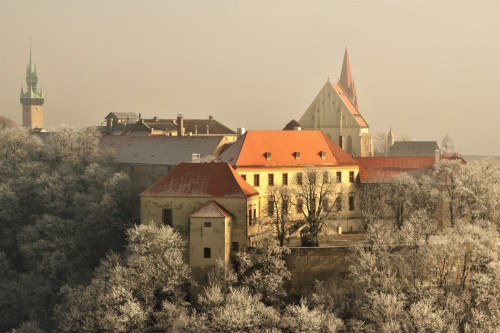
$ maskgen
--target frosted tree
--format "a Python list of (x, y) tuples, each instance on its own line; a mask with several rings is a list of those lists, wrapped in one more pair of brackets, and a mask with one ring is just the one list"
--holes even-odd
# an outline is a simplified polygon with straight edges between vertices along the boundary
[(162, 309), (168, 309), (168, 304), (181, 307), (185, 305), (185, 300), (190, 283), (190, 270), (183, 260), (183, 253), (185, 243), (177, 233), (167, 226), (158, 227), (146, 225), (140, 225), (127, 230), (128, 242), (124, 257), (113, 254), (108, 255), (97, 269), (94, 277), (89, 285), (74, 288), (68, 287), (63, 288), (65, 303), (58, 308), (58, 313), (60, 320), (60, 329), (66, 332), (138, 332), (151, 331), (156, 325), (154, 317), (163, 318), (164, 325), (168, 324), (162, 314)]

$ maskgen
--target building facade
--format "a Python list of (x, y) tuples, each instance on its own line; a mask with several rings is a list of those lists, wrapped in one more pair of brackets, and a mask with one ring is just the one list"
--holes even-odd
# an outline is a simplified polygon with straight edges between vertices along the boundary
[[(267, 206), (267, 189), (271, 186), (283, 185), (292, 187), (298, 185), (297, 181), (302, 178), (306, 168), (313, 167), (321, 172), (328, 171), (329, 175), (337, 180), (336, 185), (336, 194), (340, 199), (338, 216), (342, 216), (335, 222), (337, 226), (343, 226), (343, 230), (354, 231), (363, 229), (360, 213), (357, 180), (359, 169), (357, 161), (335, 144), (321, 131), (284, 130), (282, 131), (248, 131), (226, 150), (220, 154), (216, 161), (231, 164), (242, 178), (257, 190), (261, 196), (261, 205), (264, 210)], [(292, 219), (299, 220), (303, 218), (300, 208), (291, 211)], [(257, 208), (249, 205), (246, 209), (250, 212)]]
[(372, 137), (369, 130), (369, 126), (359, 111), (358, 104), (358, 98), (356, 92), (353, 78), (351, 74), (348, 52), (346, 47), (340, 79), (338, 83), (332, 83), (328, 80), (299, 121), (302, 128), (320, 130), (327, 135), (330, 139), (347, 152), (354, 156), (373, 156), (373, 148)]

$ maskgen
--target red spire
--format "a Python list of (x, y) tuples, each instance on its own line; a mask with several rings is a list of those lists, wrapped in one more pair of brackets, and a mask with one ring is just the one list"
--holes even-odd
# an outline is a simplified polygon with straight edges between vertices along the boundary
[(343, 89), (349, 97), (355, 106), (358, 107), (357, 103), (357, 99), (354, 82), (351, 72), (349, 59), (347, 47), (346, 46), (344, 57), (342, 69), (340, 78), (339, 83)]

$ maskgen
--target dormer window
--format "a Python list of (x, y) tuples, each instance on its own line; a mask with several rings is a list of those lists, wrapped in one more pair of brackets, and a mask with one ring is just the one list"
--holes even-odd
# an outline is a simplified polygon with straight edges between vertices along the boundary
[(326, 158), (326, 152), (324, 151), (320, 151), (319, 154), (322, 160), (325, 160)]
[(265, 152), (264, 155), (266, 159), (267, 160), (271, 160), (271, 152)]
[(301, 158), (301, 153), (297, 151), (295, 151), (294, 154), (294, 156), (296, 160), (300, 160)]

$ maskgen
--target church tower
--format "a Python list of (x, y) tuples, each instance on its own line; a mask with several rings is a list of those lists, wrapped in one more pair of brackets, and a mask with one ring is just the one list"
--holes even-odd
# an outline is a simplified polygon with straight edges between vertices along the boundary
[(30, 45), (30, 54), (29, 63), (26, 69), (26, 77), (27, 89), (26, 93), (21, 87), (20, 101), (22, 105), (22, 125), (34, 129), (43, 129), (43, 110), (42, 106), (44, 102), (43, 92), (37, 90), (38, 77), (37, 76), (36, 67), (33, 62), (32, 56), (31, 43)]
[(299, 122), (303, 129), (313, 129), (320, 130), (324, 133), (334, 142), (349, 154), (362, 157), (373, 156), (373, 143), (368, 124), (359, 112), (357, 95), (351, 71), (348, 51), (346, 47), (345, 51), (341, 73), (338, 83), (333, 83), (328, 80), (300, 119)]

